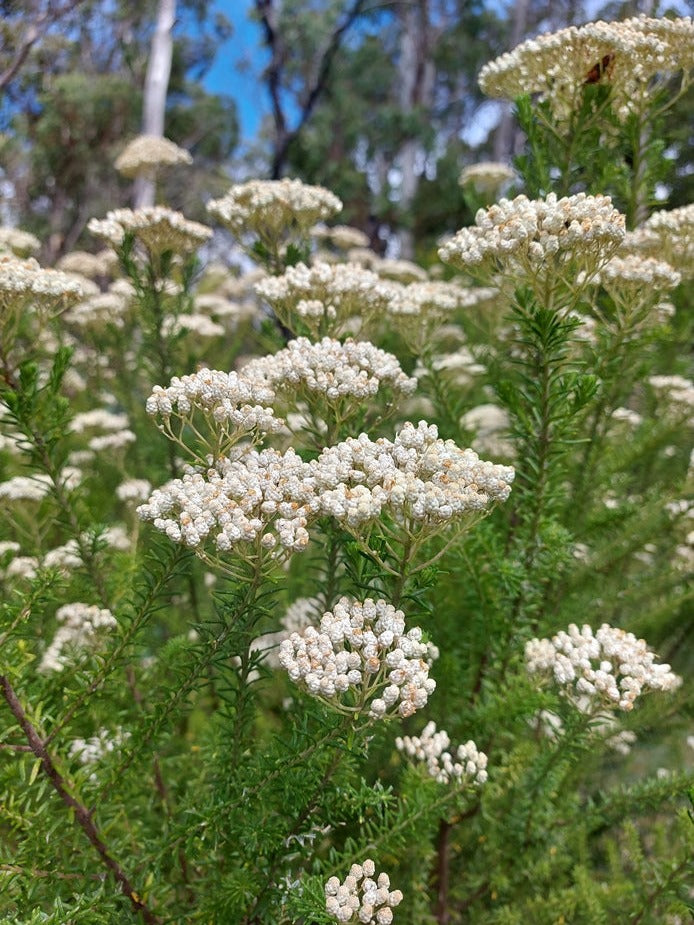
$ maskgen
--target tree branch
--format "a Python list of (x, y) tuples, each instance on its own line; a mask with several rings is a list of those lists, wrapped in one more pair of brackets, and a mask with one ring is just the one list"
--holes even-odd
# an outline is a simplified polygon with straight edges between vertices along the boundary
[(31, 49), (42, 35), (42, 30), (47, 28), (67, 13), (71, 12), (82, 0), (70, 0), (66, 4), (55, 9), (48, 8), (38, 15), (36, 19), (30, 23), (12, 61), (0, 76), (0, 91), (4, 90), (7, 85), (12, 81), (24, 63)]
[(118, 863), (110, 854), (99, 833), (88, 810), (69, 791), (66, 781), (56, 767), (42, 740), (28, 718), (8, 678), (0, 675), (0, 688), (11, 711), (25, 735), (31, 750), (41, 762), (42, 769), (49, 779), (54, 789), (68, 809), (72, 811), (76, 822), (80, 826), (108, 869), (112, 872), (122, 892), (130, 901), (136, 911), (141, 914), (147, 925), (157, 925), (160, 921), (139, 896), (131, 882)]
[(266, 72), (269, 93), (271, 98), (276, 136), (271, 175), (274, 180), (281, 176), (290, 146), (300, 133), (310, 118), (318, 100), (325, 89), (335, 57), (339, 51), (345, 34), (359, 16), (364, 13), (367, 0), (353, 0), (342, 21), (333, 31), (320, 58), (315, 79), (310, 87), (301, 106), (299, 118), (294, 128), (289, 129), (280, 94), (286, 52), (277, 25), (275, 8), (272, 0), (256, 0), (256, 10), (265, 34), (265, 42), (272, 56)]

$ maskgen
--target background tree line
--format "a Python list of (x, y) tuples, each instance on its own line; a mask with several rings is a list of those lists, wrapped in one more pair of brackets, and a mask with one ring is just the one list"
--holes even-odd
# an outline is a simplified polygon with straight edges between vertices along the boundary
[[(457, 182), (461, 167), (482, 159), (510, 160), (521, 144), (506, 104), (484, 100), (475, 81), (482, 64), (531, 35), (599, 17), (618, 19), (641, 12), (662, 16), (669, 6), (638, 2), (610, 2), (597, 9), (579, 0), (517, 0), (508, 4), (471, 0), (257, 0), (244, 11), (242, 4), (215, 4), (209, 0), (167, 0), (175, 15), (164, 127), (165, 135), (192, 152), (196, 168), (183, 184), (174, 172), (165, 201), (195, 217), (202, 217), (206, 198), (220, 194), (233, 178), (290, 175), (331, 188), (345, 203), (344, 220), (364, 230), (377, 251), (396, 241), (395, 252), (427, 261), (440, 235), (470, 222), (474, 215)], [(161, 0), (137, 4), (99, 0), (0, 0), (0, 178), (4, 183), (3, 221), (34, 231), (44, 242), (44, 258), (51, 261), (72, 248), (94, 246), (85, 231), (88, 218), (132, 201), (132, 186), (115, 173), (111, 164), (128, 139), (142, 131), (143, 92)], [(244, 14), (257, 21), (257, 48), (248, 52), (270, 112), (242, 153), (236, 101), (233, 94), (235, 61), (228, 61), (229, 93), (209, 92), (205, 78), (223, 42)], [(665, 156), (681, 165), (662, 190), (670, 208), (692, 200), (694, 129), (686, 115), (692, 98), (684, 98), (671, 117), (672, 146)]]

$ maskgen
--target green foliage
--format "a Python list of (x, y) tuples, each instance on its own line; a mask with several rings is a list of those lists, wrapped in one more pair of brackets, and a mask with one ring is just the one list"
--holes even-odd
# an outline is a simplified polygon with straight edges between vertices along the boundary
[[(630, 301), (567, 277), (563, 262), (547, 260), (544, 290), (516, 277), (510, 263), (484, 303), (446, 314), (419, 356), (410, 352), (393, 316), (374, 326), (374, 337), (419, 379), (418, 392), (396, 405), (377, 388), (347, 420), (325, 408), (299, 452), (314, 464), (323, 444), (359, 434), (391, 439), (396, 422), (426, 416), (443, 438), (516, 468), (510, 499), (456, 518), (415, 517), (414, 506), (428, 498), (420, 488), (400, 515), (388, 507), (358, 527), (324, 513), (311, 520), (308, 548), (286, 553), (263, 538), (186, 545), (141, 522), (126, 490), (136, 478), (158, 488), (169, 480), (214, 479), (230, 460), (212, 458), (192, 416), (175, 431), (144, 409), (153, 388), (201, 369), (243, 369), (241, 357), (282, 349), (290, 332), (257, 306), (244, 314), (253, 283), (169, 250), (149, 251), (133, 233), (117, 248), (123, 311), (79, 324), (74, 314), (25, 311), (14, 342), (0, 353), (0, 490), (4, 507), (0, 541), (0, 923), (190, 922), (205, 925), (330, 925), (324, 884), (370, 858), (404, 896), (393, 912), (396, 925), (570, 925), (669, 925), (693, 913), (689, 884), (692, 852), (691, 652), (691, 402), (663, 399), (651, 376), (688, 373), (683, 347), (692, 341), (691, 294), (684, 283), (672, 293), (675, 315), (663, 321), (654, 308), (663, 294), (640, 289)], [(387, 11), (369, 21), (345, 51), (345, 69), (333, 72), (314, 119), (291, 147), (291, 162), (347, 198), (347, 219), (366, 226), (374, 202), (367, 178), (374, 164), (392, 165), (413, 137), (431, 154), (440, 140), (424, 109), (396, 106), (393, 83), (398, 54)], [(361, 698), (299, 687), (277, 659), (290, 605), (314, 624), (343, 596), (385, 598), (403, 611), (408, 629), (419, 626), (437, 688), (414, 715), (376, 719), (355, 708)], [(549, 106), (524, 97), (516, 103), (527, 146), (517, 162), (527, 193), (612, 191), (634, 222), (666, 179), (668, 113), (619, 122), (611, 111), (608, 86), (588, 84), (569, 126), (554, 124)], [(678, 689), (639, 697), (632, 711), (619, 711), (594, 693), (528, 672), (523, 648), (531, 638), (603, 622), (643, 637), (685, 681)], [(109, 141), (108, 99), (123, 99), (114, 117), (126, 119), (130, 104), (122, 82), (69, 71), (41, 90), (34, 182), (63, 166), (77, 187), (77, 158), (91, 162), (83, 183), (107, 169), (91, 152)], [(406, 223), (387, 183), (375, 197), (374, 225), (405, 226), (428, 261), (441, 228), (470, 218), (455, 176), (462, 145), (441, 154), (438, 176), (421, 185)], [(205, 63), (206, 49), (179, 45), (171, 117), (178, 140), (212, 120), (219, 131), (198, 143), (210, 163), (230, 151), (236, 134), (226, 101), (199, 96), (183, 82), (190, 62)], [(433, 52), (450, 109), (461, 68), (476, 68), (497, 19), (474, 3)], [(419, 736), (429, 720), (448, 734), (453, 762), (458, 744), (474, 743), (488, 760), (442, 781), (395, 743), (399, 736)], [(295, 53), (288, 70), (297, 88), (309, 81), (314, 45), (336, 22), (338, 3), (316, 9), (296, 0), (283, 8)], [(259, 267), (278, 274), (313, 255), (296, 222), (283, 249), (270, 236), (250, 246)], [(62, 606), (77, 603), (110, 612), (113, 621), (60, 647), (66, 627)], [(295, 382), (284, 398), (288, 426), (255, 442), (283, 452), (297, 442), (305, 414)], [(82, 415), (95, 410), (126, 416), (133, 438), (111, 444)], [(210, 295), (225, 333), (209, 338), (175, 324), (201, 310)], [(467, 413), (491, 402), (502, 429), (490, 434)], [(228, 458), (249, 461), (253, 433), (232, 446)], [(294, 512), (270, 499), (258, 518)], [(203, 535), (213, 514), (201, 502), (196, 526)], [(67, 150), (57, 150), (61, 119), (69, 119)], [(451, 477), (449, 459), (434, 472), (442, 489)], [(476, 23), (481, 42), (468, 47), (460, 39)], [(81, 120), (91, 120), (86, 137), (72, 144)], [(416, 459), (417, 448), (400, 446), (401, 460)]]

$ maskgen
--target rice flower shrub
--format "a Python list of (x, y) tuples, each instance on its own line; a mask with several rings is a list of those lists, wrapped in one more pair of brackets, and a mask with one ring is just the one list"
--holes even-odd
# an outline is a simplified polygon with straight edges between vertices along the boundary
[[(513, 96), (527, 141), (514, 166), (477, 165), (465, 183), (493, 183), (474, 223), (440, 242), (445, 276), (409, 261), (377, 258), (360, 230), (334, 224), (342, 204), (330, 191), (292, 179), (242, 182), (208, 205), (209, 227), (159, 204), (135, 211), (114, 205), (55, 269), (37, 263), (38, 242), (14, 229), (0, 232), (0, 684), (0, 911), (6, 922), (410, 923), (474, 922), (480, 925), (683, 921), (691, 904), (687, 874), (693, 844), (687, 797), (694, 783), (690, 725), (694, 388), (685, 348), (691, 341), (691, 205), (664, 202), (652, 211), (671, 111), (691, 78), (691, 20), (642, 18), (593, 24), (533, 40), (483, 68), (480, 85), (490, 96)], [(144, 138), (124, 148), (116, 167), (134, 178), (189, 161), (187, 151)], [(206, 259), (213, 228), (235, 239), (254, 263), (243, 272)], [(490, 201), (512, 179), (518, 194)]]

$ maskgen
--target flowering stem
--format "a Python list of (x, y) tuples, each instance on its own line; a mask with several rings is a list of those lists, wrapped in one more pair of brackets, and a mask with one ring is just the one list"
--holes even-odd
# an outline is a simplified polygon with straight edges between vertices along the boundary
[(32, 752), (40, 760), (42, 769), (49, 779), (55, 791), (71, 812), (75, 820), (96, 850), (105, 866), (111, 871), (119, 885), (122, 893), (129, 899), (135, 911), (141, 914), (147, 925), (156, 925), (161, 921), (145, 903), (119, 864), (111, 855), (93, 821), (91, 813), (71, 794), (66, 781), (56, 767), (44, 741), (29, 720), (7, 676), (0, 676), (0, 685), (4, 698), (26, 737)]

